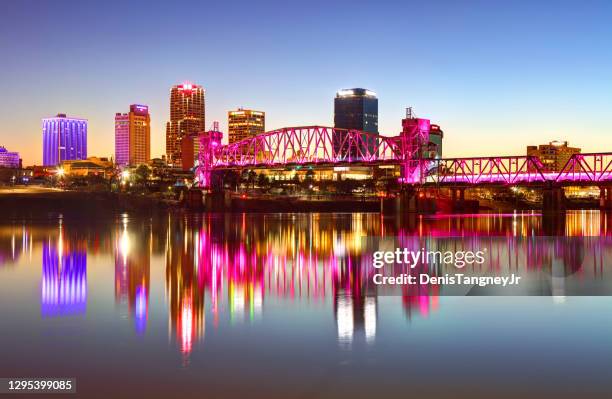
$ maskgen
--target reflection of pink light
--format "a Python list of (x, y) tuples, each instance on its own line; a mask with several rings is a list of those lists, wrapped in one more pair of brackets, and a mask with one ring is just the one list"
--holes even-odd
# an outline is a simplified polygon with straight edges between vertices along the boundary
[(423, 295), (419, 296), (419, 309), (421, 314), (425, 317), (427, 317), (429, 313), (429, 296), (428, 296)]

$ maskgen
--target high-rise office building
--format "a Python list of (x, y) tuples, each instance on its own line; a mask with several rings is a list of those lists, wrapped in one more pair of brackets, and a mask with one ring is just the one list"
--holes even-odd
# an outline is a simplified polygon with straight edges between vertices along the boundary
[(18, 152), (10, 152), (4, 147), (0, 145), (0, 167), (9, 168), (20, 168), (20, 160)]
[(265, 113), (260, 111), (251, 110), (239, 108), (237, 111), (228, 111), (228, 142), (230, 144), (261, 134), (265, 132)]
[[(166, 152), (168, 163), (174, 167), (181, 166), (185, 169), (190, 169), (193, 165), (193, 160), (198, 147), (194, 144), (197, 139), (198, 132), (205, 130), (205, 91), (201, 86), (189, 83), (173, 86), (170, 95), (170, 120), (167, 124), (166, 129)], [(191, 165), (184, 164), (182, 154), (184, 148), (194, 153), (189, 157), (186, 157), (191, 160)], [(183, 144), (183, 140), (190, 142)]]
[[(356, 88), (352, 89), (344, 89), (337, 92), (334, 102), (334, 128), (341, 129), (356, 130), (378, 134), (378, 100), (376, 94), (372, 91), (361, 88)], [(337, 132), (334, 137), (334, 148), (338, 151), (344, 138), (343, 132)], [(353, 148), (351, 151), (341, 155), (353, 158), (358, 157), (357, 151)], [(370, 150), (374, 149), (376, 142), (366, 144)]]
[(131, 104), (129, 113), (116, 113), (115, 118), (115, 164), (124, 166), (146, 164), (150, 159), (150, 117), (147, 105), (143, 105)]
[(43, 165), (48, 166), (55, 166), (66, 160), (82, 160), (87, 158), (87, 119), (66, 117), (66, 114), (58, 114), (54, 117), (42, 119), (43, 141)]

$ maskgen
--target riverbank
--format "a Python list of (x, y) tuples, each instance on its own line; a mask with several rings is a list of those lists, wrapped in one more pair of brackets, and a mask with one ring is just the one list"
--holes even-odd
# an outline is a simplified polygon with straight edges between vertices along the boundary
[[(395, 215), (401, 207), (396, 198), (385, 198), (361, 196), (318, 196), (314, 197), (302, 196), (254, 196), (238, 195), (229, 193), (198, 195), (194, 202), (171, 200), (152, 195), (106, 192), (65, 191), (53, 188), (20, 186), (0, 188), (0, 207), (2, 217), (36, 217), (57, 214), (69, 215), (98, 214), (127, 212), (141, 214), (152, 214), (164, 210), (189, 208), (195, 211), (268, 213), (273, 212), (290, 213), (313, 212), (382, 212)], [(540, 205), (521, 202), (480, 201), (480, 205), (476, 200), (465, 201), (459, 206), (446, 199), (428, 199), (419, 199), (418, 211), (426, 213), (457, 213), (465, 212), (472, 213), (480, 211), (506, 212), (514, 210), (540, 210)], [(587, 202), (566, 201), (567, 209), (597, 209), (596, 201)]]
[(86, 192), (68, 191), (39, 187), (25, 187), (21, 188), (0, 188), (0, 206), (2, 218), (51, 216), (55, 214), (61, 214), (65, 215), (76, 214), (81, 215), (125, 212), (140, 213), (150, 213), (170, 208), (175, 204), (149, 196), (132, 194), (105, 192)]

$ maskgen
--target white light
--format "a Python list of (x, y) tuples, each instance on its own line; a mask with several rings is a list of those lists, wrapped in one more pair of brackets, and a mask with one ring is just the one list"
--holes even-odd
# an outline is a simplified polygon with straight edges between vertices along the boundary
[(129, 179), (130, 175), (130, 172), (126, 170), (121, 173), (122, 179), (126, 180)]
[(337, 95), (341, 97), (350, 96), (354, 95), (354, 91), (352, 90), (342, 90), (338, 91)]
[(351, 297), (343, 295), (338, 298), (337, 313), (337, 331), (339, 343), (343, 345), (346, 345), (351, 343), (353, 339), (354, 328), (353, 317), (353, 303)]

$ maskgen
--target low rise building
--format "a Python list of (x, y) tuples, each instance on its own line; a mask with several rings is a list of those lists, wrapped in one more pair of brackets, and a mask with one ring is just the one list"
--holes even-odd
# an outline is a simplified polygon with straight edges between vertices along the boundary
[(569, 147), (567, 141), (562, 142), (558, 141), (552, 141), (549, 143), (536, 146), (527, 146), (527, 156), (535, 156), (539, 158), (544, 166), (544, 170), (548, 172), (557, 172), (561, 171), (570, 159), (572, 155), (580, 153), (582, 149), (575, 147)]
[(107, 158), (90, 157), (84, 160), (79, 160), (63, 161), (60, 166), (64, 174), (68, 176), (78, 176), (82, 177), (91, 176), (101, 176), (108, 179), (114, 172), (114, 166), (112, 161)]
[(21, 168), (21, 161), (18, 152), (10, 152), (4, 147), (0, 145), (0, 167), (5, 168)]

